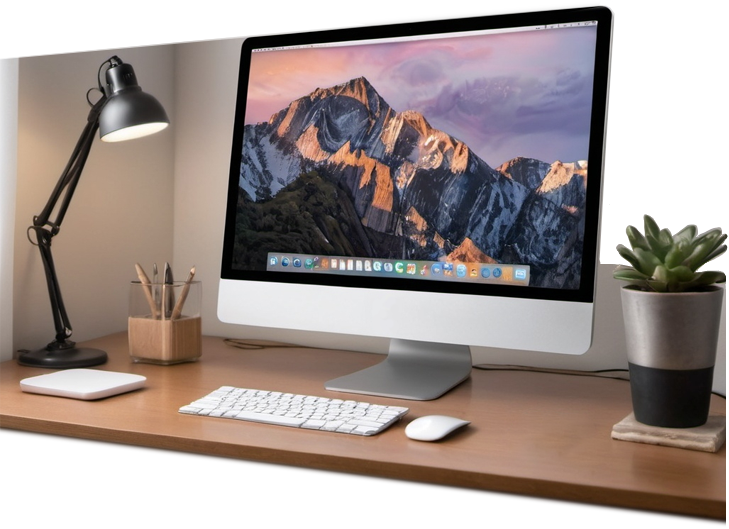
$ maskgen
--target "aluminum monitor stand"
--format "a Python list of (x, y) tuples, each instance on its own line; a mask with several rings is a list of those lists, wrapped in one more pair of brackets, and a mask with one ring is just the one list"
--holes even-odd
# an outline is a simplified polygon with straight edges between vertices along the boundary
[(391, 339), (389, 353), (385, 360), (375, 366), (325, 382), (325, 387), (329, 390), (413, 400), (434, 400), (462, 382), (469, 378), (472, 366), (471, 352), (469, 346)]

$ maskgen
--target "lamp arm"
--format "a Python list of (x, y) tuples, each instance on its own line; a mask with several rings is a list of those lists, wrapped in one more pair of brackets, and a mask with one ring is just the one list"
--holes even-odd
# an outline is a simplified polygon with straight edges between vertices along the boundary
[[(92, 106), (86, 125), (65, 168), (41, 213), (33, 218), (33, 225), (28, 228), (28, 237), (31, 243), (38, 246), (43, 264), (48, 288), (56, 333), (55, 341), (48, 345), (48, 350), (68, 349), (74, 347), (75, 343), (68, 340), (72, 334), (72, 328), (63, 301), (53, 260), (51, 249), (52, 238), (57, 235), (88, 157), (98, 126), (98, 118), (107, 99), (105, 95), (97, 103)], [(62, 197), (63, 199), (58, 209), (55, 219), (51, 222), (50, 217)], [(35, 242), (30, 235), (32, 231), (35, 235)]]
[(46, 278), (49, 294), (56, 333), (55, 341), (47, 345), (49, 350), (63, 349), (73, 347), (74, 343), (67, 340), (72, 334), (72, 328), (66, 312), (56, 274), (51, 251), (51, 239), (53, 235), (52, 231), (46, 228), (30, 227), (35, 230), (37, 242), (30, 241), (39, 248)]
[[(41, 213), (33, 218), (33, 226), (60, 226), (69, 204), (76, 186), (89, 154), (95, 133), (98, 129), (98, 118), (107, 99), (104, 95), (97, 103), (93, 105), (88, 117), (86, 125), (83, 130), (67, 164)], [(49, 222), (50, 217), (65, 189), (68, 191), (54, 222)]]

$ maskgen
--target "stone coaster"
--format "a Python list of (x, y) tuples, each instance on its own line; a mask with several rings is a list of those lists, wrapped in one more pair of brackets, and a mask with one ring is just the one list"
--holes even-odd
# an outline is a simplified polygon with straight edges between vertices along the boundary
[(709, 452), (718, 452), (725, 442), (726, 428), (726, 416), (711, 415), (703, 426), (691, 428), (668, 428), (646, 425), (636, 421), (633, 412), (624, 419), (613, 426), (612, 439), (681, 448), (685, 449)]

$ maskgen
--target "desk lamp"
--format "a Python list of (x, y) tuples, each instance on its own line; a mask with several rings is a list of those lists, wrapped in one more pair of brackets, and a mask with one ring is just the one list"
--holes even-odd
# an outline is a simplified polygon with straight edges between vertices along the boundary
[[(152, 96), (143, 92), (139, 86), (132, 66), (121, 61), (116, 55), (100, 65), (97, 77), (101, 98), (94, 104), (88, 98), (94, 87), (87, 92), (87, 100), (91, 108), (86, 125), (66, 166), (42, 212), (33, 218), (33, 225), (28, 228), (28, 239), (39, 248), (48, 286), (56, 333), (55, 340), (40, 350), (21, 353), (17, 362), (26, 365), (60, 369), (86, 367), (102, 364), (107, 360), (106, 352), (97, 349), (77, 348), (71, 339), (72, 328), (63, 302), (51, 253), (51, 239), (57, 235), (89, 154), (97, 128), (102, 141), (117, 142), (153, 134), (168, 126), (169, 120), (161, 104)], [(55, 218), (51, 221), (51, 216), (61, 199)], [(102, 84), (101, 75), (104, 67), (106, 84)], [(35, 233), (35, 241), (30, 235)]]

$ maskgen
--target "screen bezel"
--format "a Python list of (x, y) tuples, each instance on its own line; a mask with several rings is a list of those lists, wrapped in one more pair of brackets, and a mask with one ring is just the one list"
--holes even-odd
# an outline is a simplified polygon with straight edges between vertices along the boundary
[[(256, 281), (289, 284), (304, 284), (352, 288), (387, 289), (470, 295), (479, 295), (592, 303), (594, 299), (596, 269), (599, 241), (600, 204), (602, 184), (612, 23), (612, 13), (605, 7), (596, 7), (433, 21), (252, 37), (245, 40), (241, 47), (239, 74), (231, 156), (221, 271), (221, 279)], [(254, 49), (360, 40), (374, 41), (389, 38), (541, 25), (584, 21), (597, 20), (594, 80), (589, 152), (588, 157), (590, 165), (585, 208), (585, 232), (580, 285), (579, 289), (558, 289), (552, 288), (410, 280), (403, 278), (349, 276), (330, 274), (296, 274), (268, 271), (239, 270), (232, 268), (232, 260), (241, 150), (242, 146), (251, 54)]]

